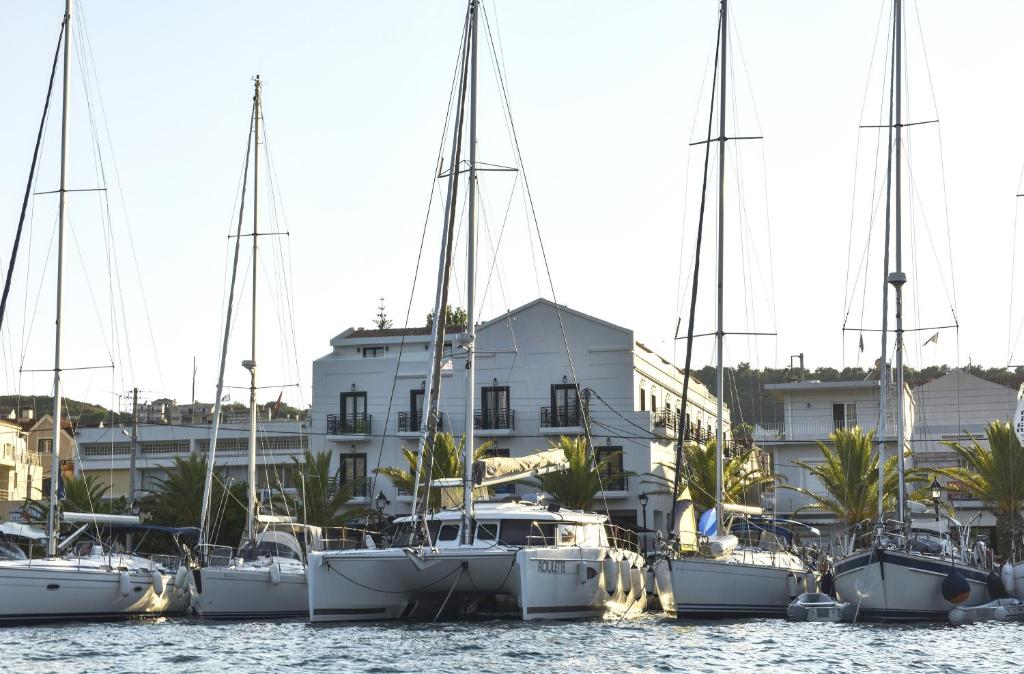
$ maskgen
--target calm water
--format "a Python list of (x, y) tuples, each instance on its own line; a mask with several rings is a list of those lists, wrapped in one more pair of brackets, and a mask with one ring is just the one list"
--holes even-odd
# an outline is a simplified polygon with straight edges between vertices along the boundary
[(144, 622), (0, 628), (0, 670), (12, 672), (214, 672), (341, 671), (396, 672), (423, 671), (533, 673), (606, 671), (823, 672), (1024, 672), (1024, 623), (989, 623), (963, 627), (931, 626), (904, 627), (837, 624), (793, 624), (775, 620), (682, 624), (649, 616), (621, 622), (532, 623), (500, 622), (311, 626), (301, 622), (209, 623), (188, 618)]

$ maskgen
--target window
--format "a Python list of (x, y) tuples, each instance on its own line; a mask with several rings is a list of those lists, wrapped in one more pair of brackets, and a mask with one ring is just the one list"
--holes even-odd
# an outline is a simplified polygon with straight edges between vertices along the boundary
[(654, 413), (658, 410), (657, 397), (652, 390), (651, 397), (651, 409)]
[(424, 389), (416, 389), (410, 391), (410, 405), (409, 410), (410, 420), (409, 431), (419, 430), (422, 424), (422, 419), (425, 393)]
[(857, 425), (856, 407), (856, 403), (833, 403), (833, 420), (835, 429), (851, 429)]
[(555, 522), (539, 522), (527, 520), (503, 520), (501, 526), (501, 542), (510, 545), (555, 545)]
[(385, 356), (386, 347), (380, 346), (373, 347), (362, 347), (362, 358), (381, 358)]
[(577, 426), (581, 425), (581, 411), (579, 397), (579, 390), (577, 384), (556, 384), (551, 386), (551, 426), (560, 427)]
[(497, 540), (498, 536), (498, 522), (481, 522), (477, 524), (476, 535), (476, 540), (487, 541)]
[(353, 497), (368, 497), (368, 492), (366, 454), (341, 454), (338, 475), (339, 487), (351, 484)]
[[(515, 495), (515, 484), (512, 482), (496, 485), (491, 488), (496, 496)], [(485, 450), (485, 457), (489, 458), (493, 458), (497, 457), (506, 458), (510, 457), (510, 450), (507, 448), (496, 448), (492, 447)]]
[(37, 440), (37, 452), (44, 454), (50, 454), (52, 451), (53, 442), (52, 438), (41, 438)]
[(639, 411), (645, 411), (646, 407), (646, 392), (642, 386), (639, 390)]
[(596, 448), (596, 456), (600, 469), (601, 483), (605, 491), (626, 491), (626, 477), (624, 473), (622, 447), (606, 446)]
[(367, 409), (367, 392), (349, 392), (340, 394), (340, 409), (339, 430), (341, 434), (352, 433), (369, 433), (369, 427)]
[(442, 541), (457, 541), (460, 527), (458, 523), (443, 523), (437, 520), (428, 522), (428, 531), (433, 542)]
[(491, 386), (489, 387), (482, 387), (481, 392), (482, 407), (480, 411), (480, 422), (478, 427), (484, 429), (506, 429), (511, 427), (510, 421), (510, 386)]

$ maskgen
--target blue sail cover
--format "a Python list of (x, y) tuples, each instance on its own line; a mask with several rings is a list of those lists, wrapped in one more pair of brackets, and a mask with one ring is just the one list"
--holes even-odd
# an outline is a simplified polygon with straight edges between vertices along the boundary
[(708, 536), (716, 535), (718, 530), (717, 513), (716, 508), (711, 508), (703, 513), (699, 520), (698, 527), (698, 531), (701, 535)]

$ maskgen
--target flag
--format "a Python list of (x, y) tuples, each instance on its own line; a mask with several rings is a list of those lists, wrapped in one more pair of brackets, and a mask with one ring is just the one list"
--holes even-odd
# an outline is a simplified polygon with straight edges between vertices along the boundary
[(865, 348), (863, 335), (861, 334), (859, 337), (859, 351), (863, 353)]
[(283, 391), (282, 390), (274, 406), (273, 415), (276, 419), (280, 410), (282, 402)]
[(933, 343), (937, 345), (939, 336), (938, 330), (921, 345), (924, 346), (928, 345), (929, 343)]
[(228, 402), (231, 400), (230, 393), (227, 393), (229, 394), (225, 394), (221, 399), (221, 402)]

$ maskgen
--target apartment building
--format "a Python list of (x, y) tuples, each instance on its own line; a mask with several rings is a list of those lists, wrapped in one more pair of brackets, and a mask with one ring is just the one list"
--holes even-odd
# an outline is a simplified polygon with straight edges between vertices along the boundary
[[(656, 489), (647, 474), (665, 475), (665, 465), (673, 463), (674, 442), (680, 417), (695, 432), (714, 434), (716, 401), (705, 386), (692, 378), (687, 410), (681, 410), (683, 371), (636, 339), (632, 330), (539, 298), (477, 326), (474, 427), (478, 444), (489, 441), (492, 456), (523, 456), (545, 449), (562, 436), (584, 435), (584, 411), (588, 411), (597, 459), (611, 462), (594, 506), (622, 525), (664, 529), (670, 496), (651, 494), (645, 510), (637, 497)], [(351, 328), (331, 339), (331, 352), (313, 362), (312, 448), (334, 452), (339, 481), (351, 483), (359, 497), (388, 500), (387, 513), (408, 513), (412, 496), (398, 492), (385, 477), (375, 478), (375, 469), (382, 466), (408, 467), (401, 450), (416, 450), (431, 356), (429, 328), (374, 330)], [(449, 333), (444, 349), (440, 403), (442, 429), (461, 437), (465, 427), (465, 357)], [(498, 498), (537, 491), (527, 484), (509, 484), (496, 489)]]
[(0, 422), (0, 516), (6, 518), (12, 505), (20, 506), (26, 499), (39, 499), (42, 494), (44, 467), (43, 455), (28, 448), (26, 441), (26, 435), (18, 421), (3, 418)]

